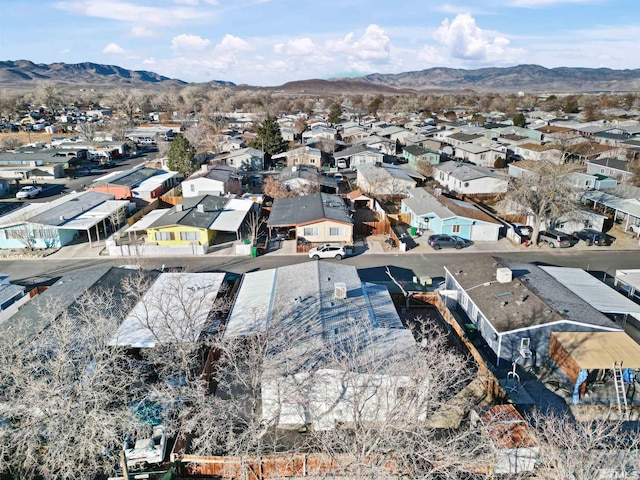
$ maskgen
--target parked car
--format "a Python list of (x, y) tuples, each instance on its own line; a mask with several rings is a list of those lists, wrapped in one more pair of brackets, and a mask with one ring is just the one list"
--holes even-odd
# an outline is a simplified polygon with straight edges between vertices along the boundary
[(565, 233), (554, 230), (544, 230), (539, 232), (538, 237), (538, 243), (547, 243), (550, 248), (565, 248), (573, 246), (575, 241), (576, 240), (572, 241), (572, 237)]
[(528, 240), (531, 241), (531, 236), (533, 229), (532, 227), (527, 225), (515, 223), (512, 224), (514, 230), (520, 237), (523, 243), (524, 242)]
[(336, 243), (328, 243), (311, 249), (308, 253), (310, 258), (317, 260), (321, 258), (334, 258), (339, 261), (347, 255), (346, 250), (344, 246)]
[(451, 248), (460, 249), (467, 246), (468, 242), (461, 237), (457, 236), (453, 236), (445, 234), (435, 234), (430, 236), (427, 240), (428, 243), (433, 249), (438, 250), (444, 248)]
[(583, 240), (587, 246), (595, 245), (602, 246), (607, 246), (611, 244), (610, 238), (605, 233), (592, 229), (586, 228), (579, 231), (573, 232), (572, 235), (580, 240)]
[(33, 198), (37, 196), (42, 192), (42, 188), (37, 186), (23, 186), (16, 194), (16, 198), (19, 199)]
[(634, 233), (640, 233), (640, 225), (635, 225), (635, 224), (633, 225), (629, 225), (628, 230)]
[(344, 179), (343, 175), (340, 173), (336, 173), (334, 176), (335, 180), (339, 183), (343, 181)]
[(336, 167), (342, 169), (346, 169), (348, 165), (347, 164), (346, 160), (342, 159), (340, 159), (336, 161)]

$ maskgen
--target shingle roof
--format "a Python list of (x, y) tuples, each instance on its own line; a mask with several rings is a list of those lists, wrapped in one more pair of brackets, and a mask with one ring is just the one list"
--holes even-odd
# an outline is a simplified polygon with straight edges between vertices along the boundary
[(588, 163), (627, 172), (629, 167), (629, 162), (622, 160), (610, 158), (601, 158), (599, 159), (592, 160), (588, 162)]
[[(533, 264), (486, 256), (446, 265), (445, 269), (467, 293), (469, 297), (499, 334), (523, 328), (534, 327), (565, 321), (570, 321), (604, 330), (620, 330), (613, 322), (537, 266)], [(506, 283), (496, 282), (496, 270), (501, 267), (509, 268), (513, 274), (513, 281)]]
[(279, 226), (303, 225), (326, 219), (344, 223), (353, 224), (353, 220), (350, 216), (349, 212), (342, 198), (335, 195), (324, 193), (316, 193), (314, 194), (291, 198), (282, 198), (274, 200), (268, 223), (268, 226), (274, 227)]
[[(171, 208), (163, 215), (149, 226), (150, 229), (170, 226), (175, 225), (189, 226), (199, 228), (209, 228), (220, 214), (229, 200), (228, 198), (211, 195), (202, 195), (194, 197), (187, 197), (179, 204)], [(203, 205), (203, 211), (198, 211), (198, 205)]]

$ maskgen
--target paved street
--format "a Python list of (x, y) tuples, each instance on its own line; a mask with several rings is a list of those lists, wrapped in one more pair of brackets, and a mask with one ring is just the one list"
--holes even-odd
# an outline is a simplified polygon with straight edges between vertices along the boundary
[[(100, 257), (93, 259), (13, 259), (0, 261), (0, 272), (10, 274), (11, 281), (25, 284), (46, 283), (65, 275), (88, 268), (138, 263), (145, 268), (159, 268), (164, 264), (165, 268), (182, 267), (190, 271), (224, 271), (238, 273), (267, 269), (289, 264), (309, 262), (314, 262), (304, 255), (268, 255), (256, 258), (208, 255), (207, 257), (131, 259)], [(397, 278), (410, 281), (415, 276), (430, 276), (435, 278), (444, 276), (443, 265), (492, 253), (455, 252), (442, 251), (422, 254), (401, 253), (360, 255), (342, 260), (342, 263), (357, 266), (364, 281), (386, 281), (385, 266), (391, 266)], [(617, 251), (587, 250), (571, 252), (565, 251), (532, 251), (521, 252), (497, 252), (492, 254), (522, 261), (562, 266), (585, 268), (592, 271), (600, 271), (612, 275), (620, 268), (640, 268), (640, 255), (635, 251)]]

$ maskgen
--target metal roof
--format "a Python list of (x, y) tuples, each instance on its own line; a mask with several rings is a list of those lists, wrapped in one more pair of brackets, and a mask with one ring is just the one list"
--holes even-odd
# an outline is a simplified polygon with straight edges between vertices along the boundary
[[(382, 286), (362, 282), (355, 267), (325, 262), (311, 262), (245, 274), (237, 296), (227, 322), (224, 336), (228, 338), (283, 331), (287, 334), (270, 336), (269, 356), (277, 357), (287, 351), (288, 358), (294, 358), (300, 371), (321, 367), (328, 349), (351, 347), (349, 354), (363, 363), (404, 358), (416, 345), (412, 334), (402, 325), (387, 289)], [(335, 288), (338, 283), (343, 283), (348, 295), (345, 299), (335, 298)], [(367, 331), (367, 342), (350, 342), (351, 338), (363, 329)]]
[(74, 193), (66, 195), (47, 204), (46, 210), (28, 218), (28, 222), (33, 223), (66, 228), (74, 228), (66, 226), (73, 220), (82, 218), (83, 215), (108, 201), (115, 199), (114, 195), (90, 190), (88, 191)]
[(228, 202), (220, 213), (209, 227), (211, 230), (227, 232), (237, 232), (246, 216), (255, 203), (251, 200), (245, 199), (231, 199)]
[(489, 177), (507, 180), (508, 176), (494, 169), (460, 162), (448, 161), (435, 165), (433, 168), (450, 174), (452, 177), (461, 181), (466, 181)]
[(402, 200), (402, 203), (406, 205), (414, 214), (419, 216), (433, 213), (440, 218), (450, 218), (456, 216), (453, 212), (439, 202), (437, 198), (432, 195), (423, 188), (416, 188), (408, 191), (409, 197)]
[(152, 224), (170, 210), (168, 209), (157, 209), (151, 211), (145, 215), (139, 220), (125, 230), (127, 232), (135, 232), (144, 231)]
[(162, 273), (145, 293), (143, 297), (126, 317), (110, 341), (110, 345), (128, 346), (135, 348), (152, 348), (159, 344), (171, 344), (196, 341), (207, 326), (210, 314), (225, 276), (225, 273)]
[(130, 202), (126, 200), (108, 200), (83, 213), (59, 226), (58, 228), (76, 230), (88, 230), (103, 221), (117, 214), (119, 210), (127, 208)]
[(549, 274), (559, 282), (585, 301), (601, 312), (608, 313), (640, 314), (640, 306), (604, 283), (600, 281), (582, 269), (576, 268), (548, 266), (540, 266), (540, 268)]

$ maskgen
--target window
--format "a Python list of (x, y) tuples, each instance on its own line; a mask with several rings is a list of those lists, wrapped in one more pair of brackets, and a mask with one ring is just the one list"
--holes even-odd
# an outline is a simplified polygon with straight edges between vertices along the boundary
[(199, 232), (194, 231), (192, 232), (180, 232), (180, 239), (183, 241), (198, 241), (199, 239)]
[(453, 233), (460, 233), (460, 225), (453, 225), (452, 230)]
[(167, 241), (174, 240), (176, 235), (172, 232), (156, 232), (155, 235), (155, 240), (158, 241)]
[(309, 237), (318, 236), (318, 228), (316, 227), (304, 227), (303, 231), (303, 235), (306, 237)]
[(345, 231), (344, 227), (330, 227), (330, 231), (329, 232), (330, 236), (343, 236), (345, 235)]
[(468, 297), (465, 292), (461, 292), (461, 296), (460, 303), (465, 310), (467, 309), (468, 305)]
[(193, 184), (190, 184), (190, 190), (191, 192), (195, 192), (195, 184), (191, 183)]

